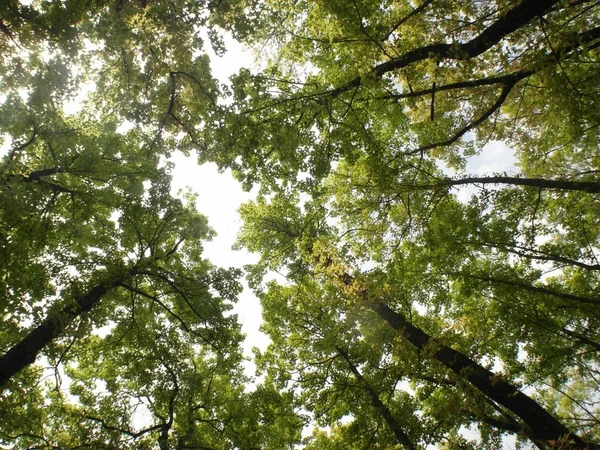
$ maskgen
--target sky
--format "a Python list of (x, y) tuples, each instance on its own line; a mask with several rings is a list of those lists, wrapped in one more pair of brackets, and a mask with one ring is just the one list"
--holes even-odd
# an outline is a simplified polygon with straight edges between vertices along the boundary
[[(215, 163), (208, 163), (198, 166), (194, 154), (187, 157), (178, 152), (170, 159), (176, 164), (173, 173), (173, 191), (189, 188), (199, 195), (196, 204), (198, 211), (208, 217), (210, 225), (218, 235), (204, 245), (204, 256), (214, 264), (221, 267), (241, 267), (258, 261), (258, 255), (253, 255), (244, 250), (236, 251), (231, 248), (241, 227), (241, 220), (237, 210), (242, 203), (251, 200), (255, 197), (255, 192), (244, 192), (229, 170), (219, 174)], [(237, 314), (246, 338), (243, 348), (245, 356), (251, 356), (252, 347), (257, 347), (264, 351), (269, 342), (268, 338), (258, 330), (262, 321), (260, 302), (244, 282), (244, 291), (239, 297), (233, 312)], [(254, 375), (254, 364), (249, 362), (246, 366), (246, 374), (250, 376)]]
[[(204, 256), (217, 266), (242, 268), (244, 265), (258, 262), (258, 255), (253, 255), (246, 251), (233, 251), (232, 246), (241, 227), (241, 219), (237, 211), (241, 204), (255, 198), (256, 190), (244, 192), (240, 184), (233, 177), (229, 169), (223, 172), (218, 171), (216, 164), (208, 163), (198, 166), (196, 155), (192, 154), (187, 157), (180, 152), (176, 152), (171, 159), (175, 166), (172, 172), (173, 177), (172, 188), (174, 194), (189, 189), (198, 194), (196, 205), (199, 212), (208, 217), (210, 225), (218, 235), (204, 245)], [(246, 338), (243, 348), (246, 356), (251, 357), (253, 346), (265, 351), (269, 341), (268, 337), (258, 330), (262, 321), (260, 302), (244, 282), (244, 291), (239, 297), (233, 312), (237, 314)], [(211, 69), (215, 77), (222, 83), (227, 83), (230, 76), (243, 67), (252, 68), (254, 59), (253, 55), (230, 37), (226, 37), (226, 54), (221, 57), (216, 56), (210, 48), (206, 49), (211, 59)], [(254, 376), (255, 366), (250, 360), (245, 366), (245, 371), (248, 376)]]

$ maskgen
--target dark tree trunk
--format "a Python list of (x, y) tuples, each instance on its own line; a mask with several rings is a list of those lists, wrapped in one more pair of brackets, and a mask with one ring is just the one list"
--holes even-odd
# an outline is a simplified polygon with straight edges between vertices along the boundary
[(478, 245), (495, 248), (518, 255), (525, 258), (543, 261), (551, 261), (568, 265), (579, 267), (586, 270), (600, 270), (600, 264), (589, 264), (568, 258), (535, 248), (532, 248), (511, 242), (506, 243), (500, 242), (472, 241), (465, 241), (460, 244)]
[(441, 344), (423, 331), (410, 323), (402, 314), (394, 311), (383, 303), (377, 302), (371, 304), (371, 309), (395, 329), (399, 331), (413, 346), (423, 349), (431, 343), (434, 350), (433, 357), (460, 377), (466, 380), (491, 399), (503, 406), (520, 418), (529, 428), (524, 432), (535, 443), (547, 443), (560, 440), (565, 443), (563, 448), (572, 450), (591, 449), (598, 449), (594, 444), (587, 444), (579, 437), (572, 433), (551, 414), (535, 401), (520, 391), (513, 385), (499, 378), (494, 374), (463, 354), (447, 346)]
[(39, 352), (54, 339), (60, 335), (76, 318), (92, 309), (108, 292), (122, 281), (136, 272), (132, 269), (125, 276), (98, 284), (82, 295), (75, 298), (72, 304), (65, 306), (59, 313), (49, 315), (43, 322), (32, 330), (21, 340), (0, 357), (0, 387), (4, 386), (13, 376), (29, 365), (34, 363)]
[(482, 276), (460, 272), (455, 272), (451, 275), (457, 275), (465, 278), (469, 278), (491, 283), (502, 284), (522, 289), (527, 291), (550, 296), (574, 302), (599, 306), (600, 304), (600, 299), (588, 297), (584, 297), (543, 287), (536, 286), (525, 282), (492, 277)]
[(526, 178), (498, 176), (496, 177), (471, 177), (459, 179), (450, 179), (444, 180), (437, 184), (439, 186), (453, 186), (478, 183), (485, 184), (503, 184), (519, 186), (527, 186), (536, 187), (542, 189), (549, 189), (586, 192), (591, 193), (600, 193), (600, 183), (596, 182), (580, 181), (553, 180), (533, 178)]

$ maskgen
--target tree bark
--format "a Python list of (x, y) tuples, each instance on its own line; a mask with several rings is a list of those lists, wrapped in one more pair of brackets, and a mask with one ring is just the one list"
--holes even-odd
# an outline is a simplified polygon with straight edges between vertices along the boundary
[(550, 441), (563, 443), (563, 448), (571, 450), (594, 449), (599, 448), (594, 444), (586, 443), (578, 436), (572, 433), (551, 414), (535, 401), (520, 391), (513, 385), (499, 378), (493, 373), (458, 351), (442, 344), (412, 324), (401, 314), (394, 311), (386, 305), (380, 302), (375, 302), (370, 305), (371, 309), (390, 325), (401, 333), (411, 344), (419, 349), (425, 349), (429, 344), (433, 353), (433, 357), (456, 374), (470, 383), (491, 399), (503, 406), (522, 419), (528, 428), (525, 433), (535, 443), (545, 442), (550, 447)]
[(346, 361), (355, 378), (360, 382), (375, 408), (384, 419), (391, 430), (394, 434), (399, 444), (408, 450), (416, 450), (415, 447), (408, 436), (404, 431), (401, 426), (389, 410), (383, 403), (373, 388), (364, 378), (360, 372), (350, 359), (347, 353), (340, 348), (336, 347), (336, 350), (341, 357)]
[(5, 354), (0, 357), (0, 388), (4, 387), (11, 378), (26, 367), (34, 363), (39, 352), (54, 339), (60, 335), (77, 317), (89, 311), (113, 288), (118, 284), (136, 273), (136, 269), (131, 269), (124, 275), (98, 284), (82, 295), (75, 298), (73, 302), (56, 314), (50, 314), (43, 322), (28, 333), (23, 339), (8, 350)]
[[(465, 60), (473, 58), (485, 52), (501, 41), (505, 37), (522, 27), (536, 17), (542, 16), (553, 6), (561, 0), (523, 0), (520, 4), (508, 11), (500, 18), (472, 40), (462, 44), (456, 44), (440, 43), (423, 46), (407, 52), (399, 57), (380, 64), (372, 68), (371, 77), (379, 78), (388, 72), (403, 68), (413, 63), (428, 59), (450, 59)], [(330, 92), (333, 97), (361, 85), (361, 76), (358, 76), (346, 84)]]
[(527, 291), (550, 296), (574, 302), (593, 305), (597, 306), (600, 305), (600, 299), (588, 297), (584, 297), (543, 287), (533, 285), (520, 281), (510, 280), (486, 276), (482, 276), (460, 272), (449, 272), (450, 274), (478, 280), (485, 282), (502, 284), (522, 289)]
[(600, 264), (589, 264), (576, 260), (557, 255), (552, 253), (535, 248), (528, 247), (523, 245), (519, 245), (513, 242), (473, 241), (462, 241), (461, 244), (476, 245), (499, 249), (503, 251), (509, 252), (525, 258), (543, 261), (550, 261), (578, 267), (587, 270), (600, 270)]

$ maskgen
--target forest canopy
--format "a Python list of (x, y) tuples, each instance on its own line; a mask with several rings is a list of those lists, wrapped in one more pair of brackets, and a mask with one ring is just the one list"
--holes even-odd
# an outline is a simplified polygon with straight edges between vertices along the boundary
[[(589, 0), (262, 0), (153, 0), (5, 0), (0, 11), (0, 447), (14, 449), (460, 449), (600, 449), (600, 3)], [(203, 246), (217, 232), (197, 207), (194, 194), (173, 195), (171, 156), (177, 151), (233, 172), (245, 189), (259, 188), (256, 199), (239, 207), (243, 223), (235, 247), (259, 254), (258, 262), (241, 269), (214, 266), (203, 254)], [(269, 347), (244, 356), (242, 327), (232, 309), (241, 294), (244, 278), (259, 298)], [(227, 35), (256, 52), (261, 64), (240, 70), (225, 83), (212, 75), (209, 55), (227, 53)], [(511, 169), (483, 171), (474, 162), (485, 153)], [(257, 365), (255, 377), (243, 373), (248, 357)]]

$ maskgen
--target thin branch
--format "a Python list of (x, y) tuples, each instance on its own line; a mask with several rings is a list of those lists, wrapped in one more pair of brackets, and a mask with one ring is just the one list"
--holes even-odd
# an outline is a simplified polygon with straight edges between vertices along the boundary
[(512, 243), (485, 242), (475, 241), (464, 241), (463, 244), (474, 245), (479, 245), (487, 247), (496, 248), (527, 258), (543, 261), (552, 261), (568, 265), (576, 266), (586, 270), (600, 270), (600, 264), (589, 264), (537, 249), (527, 247)]
[(408, 14), (400, 19), (393, 25), (389, 31), (381, 40), (383, 42), (387, 41), (390, 36), (402, 25), (410, 19), (421, 12), (435, 0), (425, 0), (421, 5), (414, 9)]
[(117, 431), (130, 437), (135, 439), (143, 435), (153, 431), (160, 430), (163, 425), (154, 425), (150, 427), (145, 428), (137, 432), (122, 428), (114, 426), (109, 425), (104, 419), (89, 415), (85, 414), (84, 418), (98, 423), (106, 430), (111, 431)]
[(414, 150), (401, 154), (404, 155), (410, 155), (422, 153), (435, 148), (448, 146), (456, 142), (465, 134), (485, 121), (504, 104), (506, 99), (516, 83), (516, 81), (510, 81), (505, 84), (500, 95), (494, 104), (489, 108), (477, 119), (471, 122), (458, 131), (451, 137), (449, 139), (422, 146)]

